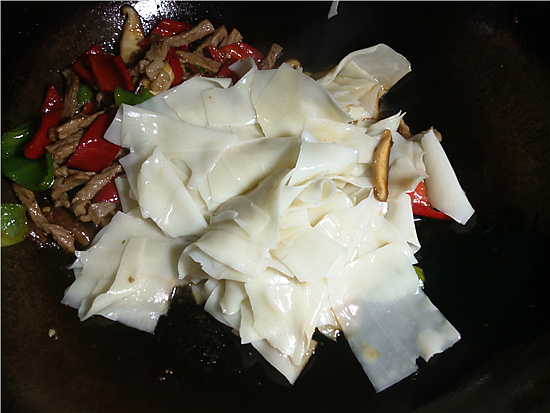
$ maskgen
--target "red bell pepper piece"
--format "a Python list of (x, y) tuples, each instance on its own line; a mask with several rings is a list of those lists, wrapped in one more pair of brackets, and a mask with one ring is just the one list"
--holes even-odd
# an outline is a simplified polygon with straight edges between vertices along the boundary
[[(170, 37), (179, 34), (184, 31), (188, 30), (194, 26), (188, 23), (180, 22), (165, 18), (164, 17), (153, 29), (138, 45), (144, 49), (148, 49), (151, 44), (150, 39), (152, 32), (163, 37)], [(188, 51), (190, 46), (186, 45), (182, 46), (181, 50)]]
[(40, 112), (42, 115), (60, 107), (62, 108), (61, 99), (59, 94), (52, 83), (50, 83), (49, 87), (41, 107)]
[(188, 23), (180, 22), (165, 18), (162, 18), (152, 31), (152, 32), (164, 37), (169, 37), (174, 36), (184, 31), (191, 29), (193, 25)]
[(118, 55), (114, 57), (114, 61), (117, 66), (119, 69), (122, 75), (127, 89), (133, 92), (134, 88), (134, 87), (132, 79), (129, 73), (128, 69), (124, 63), (120, 55)]
[(413, 214), (441, 220), (448, 220), (453, 219), (442, 212), (436, 210), (431, 207), (427, 199), (425, 186), (422, 180), (417, 186), (414, 191), (408, 193), (411, 198)]
[(24, 148), (24, 156), (30, 159), (38, 159), (44, 154), (46, 146), (50, 144), (51, 142), (47, 135), (48, 129), (56, 125), (60, 122), (63, 109), (63, 103), (59, 94), (53, 85), (54, 84), (50, 84), (44, 100), (42, 104), (40, 112), (42, 116), (40, 125), (32, 140), (27, 143)]
[(218, 62), (226, 62), (228, 59), (227, 55), (222, 52), (215, 46), (212, 45), (208, 47), (208, 49), (213, 60), (217, 61)]
[(248, 57), (253, 57), (254, 61), (259, 62), (262, 60), (263, 56), (260, 52), (253, 47), (248, 44), (244, 42), (240, 42), (231, 44), (218, 49), (221, 53), (229, 55), (235, 59), (239, 60), (243, 60)]
[(133, 85), (127, 69), (122, 62), (122, 68), (120, 56), (108, 55), (94, 54), (96, 55), (88, 55), (86, 60), (92, 74), (93, 80), (98, 89), (103, 92), (113, 92), (115, 87), (118, 86), (125, 90), (133, 91)]
[(113, 179), (102, 188), (98, 192), (93, 198), (92, 201), (93, 203), (102, 202), (108, 202), (119, 203), (120, 201), (119, 196), (114, 179)]
[(71, 156), (66, 164), (67, 167), (87, 171), (96, 172), (100, 171), (112, 163), (121, 148), (117, 145), (110, 142), (104, 139), (104, 134), (110, 125), (114, 117), (112, 114), (100, 114), (92, 124), (82, 139), (75, 152)]
[(223, 77), (231, 78), (235, 84), (239, 79), (239, 76), (229, 68), (230, 65), (234, 63), (231, 59), (230, 61), (226, 63), (222, 66), (218, 72), (218, 76)]
[(86, 51), (82, 57), (75, 62), (72, 66), (74, 71), (83, 79), (88, 83), (91, 84), (93, 83), (93, 79), (92, 74), (88, 68), (87, 69), (87, 64), (86, 60), (88, 55), (95, 55), (99, 54), (103, 55), (104, 52), (100, 45), (94, 44)]
[(183, 72), (183, 68), (178, 58), (175, 53), (175, 49), (171, 48), (168, 53), (166, 57), (170, 64), (171, 69), (174, 74), (174, 80), (171, 86), (176, 86), (182, 82)]
[(85, 114), (86, 115), (90, 114), (94, 112), (94, 102), (86, 102), (82, 107), (80, 111), (81, 114)]

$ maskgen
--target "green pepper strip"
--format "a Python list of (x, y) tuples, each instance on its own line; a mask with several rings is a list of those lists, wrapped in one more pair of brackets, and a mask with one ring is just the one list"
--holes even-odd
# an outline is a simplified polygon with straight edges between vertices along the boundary
[(8, 131), (2, 134), (1, 141), (1, 160), (14, 156), (22, 156), (24, 147), (33, 137), (37, 130), (40, 123), (38, 118), (33, 117), (23, 124)]
[(1, 170), (2, 174), (13, 181), (33, 191), (43, 191), (49, 188), (53, 184), (54, 178), (53, 156), (47, 152), (45, 158), (35, 159), (26, 158), (23, 154), (25, 145), (33, 138), (38, 126), (36, 119), (31, 119), (23, 124), (2, 134), (1, 141), (1, 157), (2, 161)]
[(425, 278), (423, 270), (419, 267), (415, 266), (413, 266), (414, 269), (418, 278), (423, 282), (425, 282)]
[(132, 92), (127, 91), (117, 86), (116, 86), (114, 90), (115, 104), (118, 108), (122, 104), (135, 105), (141, 103), (150, 98), (154, 96), (152, 93), (145, 88), (141, 88), (139, 95)]
[(15, 244), (24, 240), (28, 234), (29, 230), (26, 214), (26, 208), (20, 204), (11, 204), (1, 203), (1, 246), (3, 247)]
[(78, 107), (82, 107), (85, 103), (92, 101), (93, 97), (93, 93), (91, 89), (88, 85), (84, 84), (81, 84), (77, 93), (77, 97)]

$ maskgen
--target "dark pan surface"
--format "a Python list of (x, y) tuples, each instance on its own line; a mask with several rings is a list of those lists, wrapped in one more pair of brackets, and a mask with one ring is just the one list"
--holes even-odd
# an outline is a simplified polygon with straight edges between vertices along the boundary
[[(248, 346), (240, 346), (236, 337), (193, 305), (183, 291), (178, 294), (168, 316), (162, 319), (154, 336), (96, 317), (81, 324), (75, 311), (59, 303), (73, 276), (64, 268), (72, 259), (56, 251), (37, 248), (30, 240), (2, 250), (2, 412), (56, 411), (161, 412), (358, 411), (506, 411), (529, 412), (550, 411), (550, 364), (548, 246), (550, 226), (548, 173), (550, 165), (549, 102), (548, 3), (404, 3), (340, 2), (337, 16), (327, 21), (330, 2), (158, 3), (145, 21), (148, 30), (159, 16), (195, 22), (204, 17), (239, 29), (247, 41), (264, 50), (273, 41), (285, 46), (285, 57), (296, 57), (311, 71), (324, 69), (353, 50), (384, 42), (411, 60), (413, 70), (383, 100), (387, 115), (402, 109), (414, 133), (435, 126), (444, 136), (443, 144), (477, 214), (466, 227), (450, 222), (421, 221), (418, 226), (422, 249), (417, 256), (426, 274), (425, 292), (462, 334), (460, 343), (426, 363), (419, 361), (420, 372), (377, 395), (342, 337), (337, 344), (320, 337), (318, 350), (293, 388), (289, 385)], [(114, 48), (123, 20), (117, 3), (103, 2), (2, 2), (2, 132), (20, 123), (38, 110), (47, 82), (62, 83), (58, 70), (74, 61), (92, 43)], [(14, 200), (8, 186), (2, 181), (2, 202)], [(52, 327), (57, 333), (57, 339), (47, 336)]]

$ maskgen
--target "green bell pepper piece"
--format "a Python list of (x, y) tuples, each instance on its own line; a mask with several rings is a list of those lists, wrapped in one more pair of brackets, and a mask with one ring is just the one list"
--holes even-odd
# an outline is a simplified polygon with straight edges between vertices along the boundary
[(114, 89), (115, 104), (118, 108), (122, 104), (135, 105), (141, 103), (150, 98), (154, 96), (152, 93), (145, 88), (141, 88), (139, 95), (132, 92), (127, 91), (117, 86)]
[(24, 147), (34, 136), (38, 127), (39, 123), (38, 119), (33, 118), (23, 124), (2, 134), (1, 143), (1, 160), (2, 158), (1, 170), (2, 174), (13, 181), (33, 191), (43, 191), (49, 188), (53, 184), (54, 178), (53, 156), (47, 152), (45, 158), (35, 159), (29, 159), (24, 156)]
[(22, 241), (25, 239), (29, 232), (26, 214), (26, 208), (20, 204), (13, 204), (1, 203), (1, 247), (12, 245)]

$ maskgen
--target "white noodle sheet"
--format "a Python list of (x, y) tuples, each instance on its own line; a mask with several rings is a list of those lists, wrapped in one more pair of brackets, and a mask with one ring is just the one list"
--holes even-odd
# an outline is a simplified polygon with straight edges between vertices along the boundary
[[(377, 96), (410, 71), (410, 62), (384, 44), (352, 53), (318, 82), (285, 64), (278, 69), (259, 71), (250, 59), (234, 67), (245, 74), (235, 86), (227, 79), (194, 78), (135, 107), (122, 105), (105, 138), (131, 150), (121, 161), (127, 175), (117, 180), (123, 208), (97, 236), (89, 250), (77, 251), (73, 267), (76, 279), (66, 292), (63, 302), (78, 309), (81, 320), (97, 314), (152, 333), (160, 316), (166, 312), (175, 286), (191, 284), (195, 299), (214, 317), (231, 328), (243, 344), (250, 343), (293, 384), (316, 348), (313, 334), (316, 328), (334, 340), (341, 330), (377, 392), (414, 373), (418, 356), (427, 359), (453, 345), (461, 336), (424, 294), (414, 268), (416, 252), (420, 249), (408, 193), (423, 179), (434, 205), (464, 224), (473, 212), (433, 131), (409, 141), (396, 132), (403, 113), (375, 122)], [(373, 153), (384, 129), (392, 131), (388, 202), (380, 202), (373, 196), (372, 173)]]

